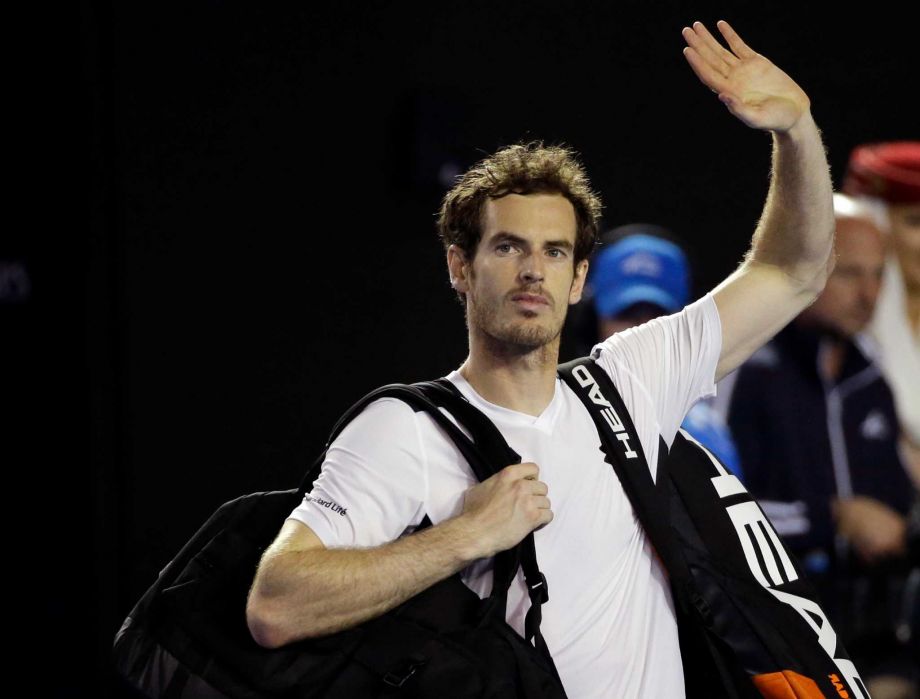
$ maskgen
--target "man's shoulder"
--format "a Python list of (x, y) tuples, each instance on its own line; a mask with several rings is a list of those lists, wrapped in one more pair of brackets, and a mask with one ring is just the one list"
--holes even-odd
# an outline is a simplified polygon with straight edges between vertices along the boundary
[[(403, 420), (414, 417), (418, 413), (424, 413), (425, 409), (410, 401), (410, 397), (402, 397), (398, 391), (402, 389), (421, 389), (424, 394), (428, 387), (421, 384), (431, 384), (435, 381), (444, 382), (448, 377), (439, 377), (438, 379), (414, 384), (393, 383), (381, 385), (365, 394), (362, 398), (355, 402), (352, 407), (366, 400), (366, 403), (359, 415), (371, 414), (380, 418), (396, 420)], [(395, 390), (371, 398), (372, 394), (383, 391), (390, 388)]]
[(620, 331), (593, 346), (590, 356), (597, 357), (603, 353), (615, 354), (619, 351), (631, 352), (638, 351), (644, 358), (651, 359), (646, 353), (657, 346), (664, 347), (672, 343), (687, 343), (694, 346), (698, 345), (697, 336), (710, 336), (720, 341), (721, 323), (717, 306), (710, 292), (673, 314), (658, 317), (636, 326)]
[[(416, 402), (412, 402), (397, 395), (378, 396), (369, 401), (343, 428), (339, 436), (356, 433), (363, 434), (369, 433), (373, 439), (387, 442), (413, 440), (417, 440), (432, 432), (439, 433), (438, 422), (433, 415), (429, 414), (440, 401), (435, 400), (426, 407)], [(441, 409), (447, 418), (457, 425), (457, 420), (449, 410)], [(436, 380), (445, 383), (445, 379), (457, 386), (457, 381), (449, 375)], [(425, 387), (409, 384), (387, 384), (387, 386), (397, 385), (420, 388), (425, 392)]]
[(395, 396), (381, 396), (370, 401), (343, 427), (333, 444), (349, 441), (363, 436), (378, 444), (416, 436), (416, 411), (409, 403)]

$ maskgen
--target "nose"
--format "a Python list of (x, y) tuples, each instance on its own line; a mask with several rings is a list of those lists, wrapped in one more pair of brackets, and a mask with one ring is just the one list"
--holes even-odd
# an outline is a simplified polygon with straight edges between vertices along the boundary
[(526, 284), (531, 284), (543, 281), (545, 274), (545, 270), (542, 257), (537, 253), (532, 253), (523, 257), (520, 274), (522, 282)]

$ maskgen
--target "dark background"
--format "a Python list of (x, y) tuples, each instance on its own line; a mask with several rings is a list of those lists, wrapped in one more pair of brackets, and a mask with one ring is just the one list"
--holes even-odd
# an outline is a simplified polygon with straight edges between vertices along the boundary
[(12, 612), (25, 618), (20, 641), (42, 643), (41, 695), (60, 697), (130, 696), (108, 669), (112, 638), (128, 611), (172, 556), (218, 505), (245, 492), (294, 487), (339, 413), (372, 386), (443, 376), (466, 357), (462, 309), (452, 297), (433, 221), (448, 178), (494, 148), (524, 138), (566, 142), (580, 151), (604, 202), (608, 226), (647, 219), (669, 226), (695, 247), (697, 292), (704, 292), (731, 271), (745, 250), (766, 195), (771, 137), (745, 128), (697, 81), (682, 55), (684, 25), (728, 19), (749, 44), (786, 70), (809, 93), (838, 186), (850, 148), (863, 141), (918, 138), (916, 25), (894, 3), (872, 2), (857, 16), (844, 16), (836, 5), (785, 3), (612, 2), (563, 5), (557, 2), (339, 3), (301, 7), (213, 1), (179, 3), (81, 3), (58, 12), (42, 5), (9, 30), (21, 41), (13, 84), (21, 93), (7, 140), (26, 155), (11, 171), (10, 199), (26, 214), (0, 238), (0, 327), (5, 351), (6, 443), (26, 446), (10, 471), (8, 512), (21, 512), (9, 526)]

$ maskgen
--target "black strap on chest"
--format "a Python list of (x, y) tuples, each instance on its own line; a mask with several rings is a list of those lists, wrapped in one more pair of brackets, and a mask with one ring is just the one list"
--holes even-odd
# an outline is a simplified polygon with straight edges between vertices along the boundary
[[(549, 600), (547, 580), (538, 565), (533, 534), (529, 533), (514, 550), (517, 555), (500, 568), (497, 561), (493, 574), (496, 581), (501, 580), (504, 587), (509, 586), (520, 564), (523, 571), (531, 605), (525, 617), (525, 639), (534, 641), (535, 647), (549, 657), (550, 653), (540, 630), (542, 619), (542, 605)], [(438, 387), (441, 392), (430, 394), (436, 403), (443, 403), (476, 437), (476, 444), (484, 453), (496, 455), (497, 459), (492, 462), (507, 465), (521, 462), (521, 458), (507, 443), (492, 421), (466, 399), (453, 383), (445, 378), (430, 383)]]
[[(584, 404), (596, 425), (606, 462), (613, 468), (629, 499), (635, 513), (668, 574), (676, 607), (688, 697), (715, 696), (738, 699), (753, 692), (753, 685), (744, 678), (739, 686), (734, 680), (732, 668), (728, 667), (720, 654), (713, 652), (710, 639), (699, 622), (709, 617), (711, 610), (695, 584), (690, 569), (671, 528), (669, 498), (668, 447), (659, 435), (659, 454), (655, 479), (651, 474), (637, 431), (618, 391), (607, 373), (588, 356), (558, 366), (558, 373)], [(681, 619), (693, 620), (691, 624), (680, 624)], [(710, 664), (717, 674), (710, 674)]]
[[(670, 576), (672, 587), (680, 603), (689, 601), (686, 596), (692, 594), (688, 586), (690, 575), (683, 557), (679, 555), (670, 527), (667, 488), (667, 458), (658, 459), (655, 479), (653, 479), (636, 429), (619, 393), (607, 373), (588, 356), (558, 366), (558, 373), (584, 404), (596, 425), (606, 461), (614, 470), (627, 495), (640, 522)], [(666, 457), (668, 448), (659, 436), (659, 456)]]

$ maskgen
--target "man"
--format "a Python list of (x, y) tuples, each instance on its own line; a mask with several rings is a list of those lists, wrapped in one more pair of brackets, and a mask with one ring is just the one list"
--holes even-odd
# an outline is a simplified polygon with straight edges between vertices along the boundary
[[(677, 312), (686, 305), (690, 297), (690, 268), (686, 254), (667, 229), (653, 224), (635, 223), (617, 227), (601, 236), (606, 243), (592, 255), (586, 289), (593, 312), (591, 327), (583, 329), (590, 333), (589, 346), (618, 332), (634, 327), (657, 317)], [(712, 453), (737, 476), (741, 476), (740, 462), (730, 432), (723, 416), (713, 408), (709, 401), (701, 400), (692, 406), (681, 426)]]
[[(599, 436), (589, 415), (575, 395), (556, 376), (560, 334), (568, 306), (581, 298), (600, 207), (578, 162), (566, 150), (514, 145), (473, 166), (446, 196), (439, 221), (451, 282), (466, 306), (470, 356), (449, 377), (475, 406), (487, 414), (523, 459), (479, 485), (453, 447), (426, 417), (392, 401), (379, 400), (351, 423), (330, 451), (313, 493), (344, 508), (345, 516), (308, 498), (292, 514), (260, 564), (246, 610), (254, 638), (268, 648), (346, 628), (380, 614), (457, 571), (480, 596), (490, 588), (489, 557), (535, 531), (536, 554), (553, 590), (544, 608), (542, 631), (570, 697), (652, 697), (685, 695), (676, 624), (666, 576), (638, 524), (622, 488), (598, 449)], [(785, 73), (749, 48), (725, 21), (717, 24), (731, 51), (723, 47), (700, 22), (683, 30), (684, 54), (695, 73), (745, 125), (774, 133), (773, 179), (748, 260), (711, 294), (677, 314), (620, 334), (598, 346), (597, 360), (617, 385), (631, 415), (651, 469), (657, 464), (659, 434), (669, 443), (692, 402), (714, 390), (714, 380), (737, 366), (815, 298), (823, 285), (831, 257), (833, 223), (827, 162), (806, 95)], [(508, 621), (520, 631), (529, 600), (520, 575), (508, 595)], [(435, 526), (412, 533), (426, 513)]]
[(868, 331), (878, 344), (880, 365), (894, 394), (902, 429), (902, 446), (911, 468), (915, 485), (920, 486), (920, 392), (917, 388), (920, 383), (920, 141), (904, 141), (862, 145), (851, 153), (843, 187), (844, 191), (873, 208), (879, 227), (890, 235), (890, 254), (885, 270), (885, 280), (874, 317)]
[(906, 549), (907, 515), (913, 499), (911, 484), (898, 452), (898, 422), (891, 391), (872, 359), (864, 337), (860, 335), (872, 317), (880, 287), (886, 252), (881, 232), (842, 195), (835, 195), (837, 230), (835, 268), (818, 300), (736, 372), (729, 400), (729, 422), (745, 467), (746, 483), (790, 549), (802, 558), (847, 646), (866, 678), (873, 696), (911, 696), (903, 693), (876, 692), (877, 676), (899, 670), (893, 661), (898, 652), (907, 653), (893, 642), (893, 625), (887, 610), (893, 570), (907, 568)]

